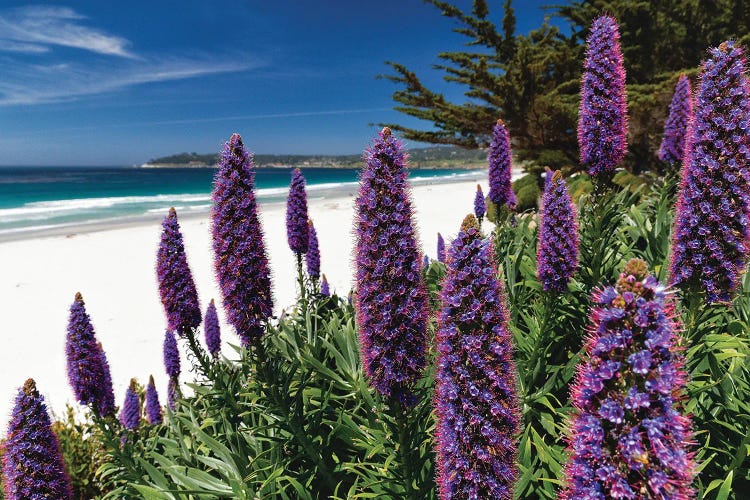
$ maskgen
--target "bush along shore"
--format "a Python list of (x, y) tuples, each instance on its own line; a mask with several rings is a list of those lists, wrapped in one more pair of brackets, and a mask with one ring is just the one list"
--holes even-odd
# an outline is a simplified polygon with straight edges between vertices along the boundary
[[(686, 77), (678, 82), (658, 157), (681, 168), (681, 177), (634, 177), (620, 168), (628, 144), (625, 75), (616, 20), (602, 15), (591, 26), (582, 81), (578, 138), (584, 173), (568, 178), (548, 169), (541, 183), (510, 184), (511, 139), (502, 119), (495, 124), (488, 154), (490, 192), (477, 190), (474, 205), (445, 223), (435, 261), (425, 256), (413, 223), (406, 150), (386, 127), (365, 152), (355, 203), (355, 275), (349, 296), (332, 295), (322, 270), (317, 234), (308, 214), (303, 171), (293, 171), (287, 207), (287, 237), (297, 262), (298, 301), (275, 317), (270, 272), (254, 188), (254, 159), (236, 133), (226, 143), (215, 175), (211, 219), (215, 272), (222, 294), (204, 308), (199, 302), (174, 208), (165, 216), (155, 269), (167, 324), (163, 357), (170, 384), (163, 388), (133, 379), (119, 408), (114, 398), (107, 356), (81, 295), (74, 295), (67, 332), (68, 377), (80, 407), (53, 423), (33, 379), (20, 384), (2, 452), (5, 498), (292, 499), (508, 499), (512, 498), (629, 499), (747, 498), (750, 493), (750, 327), (750, 279), (746, 273), (750, 248), (750, 85), (744, 49), (729, 40), (708, 51), (692, 93)], [(182, 384), (181, 372), (189, 370), (191, 382)], [(220, 316), (232, 331), (220, 331)]]

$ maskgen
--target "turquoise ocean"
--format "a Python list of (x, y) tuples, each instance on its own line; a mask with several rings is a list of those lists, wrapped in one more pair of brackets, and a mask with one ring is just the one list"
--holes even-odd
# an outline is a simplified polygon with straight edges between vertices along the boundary
[[(170, 207), (175, 207), (181, 216), (208, 212), (211, 202), (212, 181), (215, 170), (211, 168), (63, 167), (0, 167), (0, 239), (21, 237), (25, 234), (58, 234), (68, 228), (89, 224), (104, 224), (162, 218)], [(356, 190), (358, 169), (302, 168), (307, 181), (309, 197), (324, 197), (346, 189)], [(291, 168), (259, 168), (256, 173), (257, 194), (261, 202), (283, 201), (290, 181)], [(477, 171), (436, 169), (421, 169), (410, 172), (410, 179), (413, 184), (462, 179), (477, 175)]]

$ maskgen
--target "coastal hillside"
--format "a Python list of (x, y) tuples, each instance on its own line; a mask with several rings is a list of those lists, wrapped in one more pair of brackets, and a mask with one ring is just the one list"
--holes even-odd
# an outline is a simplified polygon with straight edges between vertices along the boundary
[[(458, 168), (481, 167), (486, 164), (487, 155), (486, 150), (480, 149), (469, 150), (452, 146), (435, 146), (410, 150), (410, 167), (415, 168)], [(254, 158), (257, 167), (304, 167), (308, 166), (338, 168), (357, 168), (361, 166), (361, 155), (291, 155), (269, 154), (256, 154)], [(194, 152), (176, 154), (152, 159), (142, 165), (143, 168), (212, 167), (218, 163), (219, 154), (200, 154)]]

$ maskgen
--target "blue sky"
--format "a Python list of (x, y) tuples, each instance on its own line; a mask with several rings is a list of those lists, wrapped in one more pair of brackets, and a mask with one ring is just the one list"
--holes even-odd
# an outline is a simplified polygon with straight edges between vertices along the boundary
[[(357, 153), (364, 148), (376, 130), (370, 123), (389, 121), (417, 124), (391, 109), (394, 84), (374, 77), (386, 71), (385, 59), (400, 62), (417, 71), (429, 84), (452, 97), (460, 97), (460, 87), (447, 86), (431, 68), (439, 51), (460, 49), (463, 38), (449, 31), (454, 23), (420, 0), (236, 0), (131, 0), (126, 2), (66, 1), (38, 4), (4, 0), (0, 5), (0, 165), (129, 165), (162, 155), (183, 151), (214, 152), (232, 132), (240, 132), (251, 149), (259, 153)], [(525, 32), (541, 23), (548, 0), (515, 0), (519, 31)], [(455, 3), (470, 7), (470, 1), (460, 0)]]

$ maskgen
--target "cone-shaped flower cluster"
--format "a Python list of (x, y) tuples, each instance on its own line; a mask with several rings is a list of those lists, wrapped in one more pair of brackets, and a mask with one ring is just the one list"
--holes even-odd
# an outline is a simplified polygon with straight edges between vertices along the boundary
[(317, 281), (320, 276), (320, 255), (318, 239), (316, 230), (311, 219), (308, 222), (308, 249), (305, 256), (306, 262), (306, 266), (308, 275), (312, 280)]
[(324, 273), (322, 276), (320, 290), (321, 295), (326, 296), (330, 296), (330, 291), (329, 284), (325, 275)]
[(665, 123), (664, 134), (658, 153), (659, 160), (672, 164), (681, 164), (684, 158), (686, 139), (688, 132), (688, 126), (692, 117), (693, 110), (691, 88), (689, 79), (686, 74), (681, 74), (675, 89), (669, 108), (669, 114)]
[(439, 262), (445, 263), (446, 259), (446, 252), (445, 243), (441, 233), (437, 233), (437, 258)]
[(273, 308), (270, 273), (261, 226), (257, 212), (257, 203), (254, 191), (254, 166), (251, 156), (245, 149), (239, 134), (234, 134), (225, 146), (214, 181), (212, 220), (213, 245), (217, 278), (222, 292), (228, 322), (234, 326), (245, 347), (263, 334), (267, 319), (271, 316)]
[(109, 416), (115, 414), (115, 405), (113, 388), (109, 365), (101, 345), (97, 342), (94, 331), (81, 294), (77, 293), (74, 301), (70, 308), (70, 312), (66, 342), (67, 373), (69, 381), (77, 400), (81, 404), (90, 406), (94, 413), (100, 416)]
[(474, 213), (479, 223), (480, 227), (484, 216), (486, 212), (486, 205), (485, 198), (480, 185), (478, 183), (474, 203)]
[(731, 42), (726, 42), (711, 50), (709, 59), (703, 63), (697, 95), (694, 119), (690, 128), (680, 190), (676, 210), (671, 272), (672, 283), (684, 289), (705, 291), (709, 302), (728, 302), (739, 284), (750, 253), (750, 229), (748, 225), (750, 214), (750, 83), (743, 51)]
[(174, 333), (166, 329), (163, 347), (163, 359), (166, 373), (171, 378), (178, 378), (181, 372), (179, 351), (176, 339)]
[(297, 168), (292, 172), (292, 176), (287, 200), (286, 223), (288, 244), (291, 250), (298, 255), (306, 253), (308, 249), (308, 229), (307, 225), (308, 221), (307, 198), (305, 188), (305, 179), (300, 169)]
[(208, 352), (214, 357), (218, 356), (220, 352), (221, 338), (219, 321), (213, 298), (210, 302), (205, 315), (204, 324), (204, 328), (205, 340)]
[(571, 200), (566, 184), (559, 171), (553, 172), (548, 169), (546, 174), (545, 191), (542, 197), (542, 207), (540, 211), (539, 242), (537, 252), (537, 263), (538, 277), (542, 285), (543, 290), (559, 292), (566, 290), (569, 281), (576, 271), (578, 256), (578, 230), (576, 210)]
[(51, 423), (43, 397), (39, 393), (33, 380), (29, 379), (20, 390), (16, 398), (9, 424), (6, 440), (4, 444), (3, 467), (3, 484), (6, 500), (42, 499), (71, 500), (73, 496), (71, 483), (66, 471), (58, 439), (51, 429)]
[(516, 390), (517, 375), (513, 359), (511, 336), (506, 326), (507, 318), (503, 288), (496, 276), (496, 266), (491, 242), (482, 238), (477, 221), (473, 215), (468, 215), (458, 235), (451, 245), (448, 258), (447, 272), (442, 293), (442, 309), (437, 337), (438, 364), (436, 382), (438, 487), (441, 499), (511, 499), (517, 468), (515, 464), (520, 415)]
[(158, 394), (153, 377), (151, 376), (145, 392), (145, 401), (146, 417), (149, 423), (153, 425), (161, 424), (163, 420), (162, 410)]
[(393, 137), (389, 129), (385, 128), (364, 155), (365, 165), (360, 175), (360, 186), (355, 205), (356, 243), (355, 257), (356, 271), (356, 298), (357, 320), (365, 371), (378, 391), (385, 396), (407, 403), (411, 400), (410, 386), (420, 378), (425, 362), (426, 332), (428, 317), (428, 298), (421, 274), (422, 260), (412, 222), (412, 207), (408, 190), (406, 163), (406, 155), (400, 142)]
[(686, 377), (673, 314), (673, 307), (663, 288), (648, 272), (645, 262), (634, 259), (627, 264), (616, 284), (594, 292), (593, 300), (595, 305), (591, 315), (592, 324), (584, 355), (571, 394), (575, 412), (572, 422), (570, 441), (571, 458), (565, 469), (566, 487), (561, 499), (647, 498), (664, 498), (685, 499), (694, 497), (691, 486), (694, 470), (692, 455), (686, 448), (691, 441), (690, 420), (680, 413), (686, 393)]
[(594, 20), (588, 37), (581, 91), (581, 99), (579, 112), (578, 135), (581, 162), (590, 175), (596, 176), (613, 171), (623, 159), (627, 148), (627, 120), (625, 74), (619, 40), (619, 30), (616, 20), (610, 16), (604, 15)]
[(506, 204), (511, 210), (516, 208), (517, 202), (516, 196), (512, 188), (512, 160), (510, 138), (509, 133), (502, 120), (499, 118), (493, 130), (493, 135), (488, 154), (489, 172), (489, 199), (499, 207)]
[(138, 428), (140, 424), (141, 414), (139, 397), (136, 391), (136, 380), (132, 378), (130, 384), (126, 391), (125, 397), (120, 416), (120, 420), (124, 428), (130, 430), (134, 430)]

